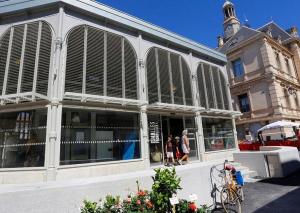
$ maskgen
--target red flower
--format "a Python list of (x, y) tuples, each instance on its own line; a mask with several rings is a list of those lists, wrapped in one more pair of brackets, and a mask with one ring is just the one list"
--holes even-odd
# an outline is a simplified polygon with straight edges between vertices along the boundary
[(137, 205), (141, 205), (141, 201), (139, 200), (137, 200), (136, 203)]
[(189, 204), (189, 208), (192, 212), (196, 212), (197, 211), (197, 207), (195, 203), (193, 203), (193, 202)]
[(145, 196), (146, 194), (146, 192), (142, 190), (138, 191), (137, 195), (140, 196)]

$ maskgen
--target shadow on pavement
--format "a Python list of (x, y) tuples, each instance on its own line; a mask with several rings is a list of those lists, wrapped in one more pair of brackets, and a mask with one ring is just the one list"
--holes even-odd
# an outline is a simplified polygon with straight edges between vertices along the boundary
[(258, 182), (264, 183), (280, 185), (287, 186), (300, 186), (300, 170), (298, 170), (298, 171), (292, 174), (287, 177), (283, 178), (273, 178), (265, 179)]

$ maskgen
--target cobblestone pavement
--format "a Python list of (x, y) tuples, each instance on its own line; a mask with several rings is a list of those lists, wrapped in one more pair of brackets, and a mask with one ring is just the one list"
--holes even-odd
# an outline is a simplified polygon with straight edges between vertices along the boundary
[(266, 213), (287, 212), (291, 213), (296, 212), (300, 212), (300, 170), (296, 173), (288, 177), (284, 178), (278, 178), (266, 179), (258, 182), (252, 183), (247, 183), (244, 187), (245, 200), (242, 206), (242, 213)]

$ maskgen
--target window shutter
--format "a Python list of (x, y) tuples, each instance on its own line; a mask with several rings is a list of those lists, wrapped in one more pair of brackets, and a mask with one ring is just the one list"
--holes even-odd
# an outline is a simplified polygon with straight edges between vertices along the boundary
[(122, 98), (122, 41), (121, 37), (110, 33), (107, 33), (107, 95), (113, 97), (117, 97)]
[(35, 22), (36, 23), (32, 23), (28, 24), (27, 28), (27, 32), (25, 48), (24, 61), (22, 78), (21, 83), (21, 92), (30, 92), (32, 91), (33, 83), (34, 72), (36, 52), (37, 48), (38, 31), (39, 23)]
[(124, 48), (125, 72), (125, 92), (126, 98), (133, 99), (137, 99), (137, 80), (138, 82), (137, 75), (137, 62), (135, 52), (134, 52), (132, 47), (127, 40), (124, 40)]
[(183, 98), (182, 82), (181, 79), (182, 77), (180, 71), (180, 59), (179, 55), (171, 54), (170, 55), (171, 65), (173, 85), (171, 85), (174, 95), (174, 104), (184, 105)]
[(84, 26), (80, 26), (72, 31), (69, 36), (68, 41), (67, 57), (66, 64), (65, 90), (66, 92), (81, 93), (82, 93), (83, 75), (83, 68), (84, 46)]
[(3, 84), (5, 72), (7, 56), (8, 52), (9, 41), (10, 35), (10, 30), (8, 30), (3, 36), (0, 42), (0, 95), (2, 95)]
[(150, 104), (153, 103), (157, 102), (159, 101), (158, 94), (158, 81), (157, 76), (156, 61), (155, 52), (155, 48), (152, 48), (149, 52), (147, 58), (146, 64), (147, 74), (147, 78), (148, 96), (148, 100)]
[(185, 93), (186, 105), (190, 105), (189, 106), (193, 105), (192, 93), (191, 84), (192, 84), (191, 80), (191, 76), (190, 71), (187, 64), (185, 60), (181, 59), (182, 61), (182, 69), (183, 77), (184, 89)]
[(168, 63), (168, 52), (160, 49), (158, 49), (158, 54), (159, 70), (160, 78), (161, 96), (161, 102), (164, 103), (172, 103), (171, 97), (170, 84), (169, 68)]
[(206, 91), (205, 79), (202, 77), (206, 76), (204, 74), (204, 70), (202, 68), (203, 64), (199, 64), (198, 68), (197, 69), (197, 74), (198, 86), (199, 98), (200, 102), (200, 106), (205, 108), (207, 107), (206, 98), (205, 90)]
[(6, 90), (6, 94), (16, 94), (17, 92), (18, 77), (21, 58), (22, 47), (23, 41), (24, 25), (20, 25), (22, 26), (18, 26), (14, 27), (14, 31), (13, 36), (11, 54), (9, 64), (8, 76), (7, 81)]
[(104, 70), (104, 31), (99, 30), (91, 27), (88, 27), (87, 42), (87, 52), (86, 75), (86, 93), (88, 94), (99, 95), (103, 96)]
[(47, 24), (43, 23), (42, 24), (41, 38), (40, 45), (39, 59), (37, 77), (36, 88), (36, 92), (45, 95), (47, 95), (48, 87), (49, 73), (50, 65), (51, 51), (52, 41), (52, 37), (50, 28)]

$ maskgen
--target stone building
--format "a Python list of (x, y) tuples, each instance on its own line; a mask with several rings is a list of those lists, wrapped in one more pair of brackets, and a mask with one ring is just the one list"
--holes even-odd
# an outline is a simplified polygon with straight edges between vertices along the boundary
[(88, 0), (9, 0), (0, 2), (0, 166), (0, 183), (44, 181), (115, 174), (146, 169), (164, 162), (164, 145), (168, 135), (181, 136), (183, 129), (187, 129), (190, 140), (190, 159), (197, 162), (226, 157), (236, 150), (235, 116), (238, 112), (233, 111), (225, 65), (227, 61), (224, 54), (102, 4)]
[(227, 71), (232, 99), (234, 109), (242, 111), (242, 115), (236, 120), (238, 139), (245, 139), (247, 134), (248, 139), (256, 137), (256, 131), (263, 126), (274, 121), (283, 120), (300, 122), (300, 84), (299, 80), (300, 74), (300, 41), (296, 27), (292, 27), (288, 30), (284, 30), (273, 21), (257, 29), (251, 28), (248, 24), (242, 25), (236, 15), (234, 5), (231, 1), (226, 1), (223, 6), (224, 20), (224, 36), (218, 37), (218, 50), (226, 54), (228, 60)]

